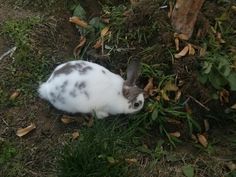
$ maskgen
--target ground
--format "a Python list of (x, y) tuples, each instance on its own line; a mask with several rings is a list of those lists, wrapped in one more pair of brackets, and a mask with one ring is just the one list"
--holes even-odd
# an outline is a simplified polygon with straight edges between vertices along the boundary
[[(75, 117), (80, 121), (67, 124), (62, 123), (61, 119), (65, 114), (55, 109), (45, 101), (41, 100), (37, 95), (36, 89), (41, 81), (46, 79), (55, 66), (62, 62), (73, 58), (73, 50), (79, 42), (80, 38), (79, 33), (75, 26), (68, 21), (72, 14), (67, 4), (53, 2), (45, 6), (32, 6), (22, 3), (16, 3), (0, 0), (0, 55), (16, 45), (19, 45), (15, 56), (11, 57), (8, 56), (0, 60), (1, 75), (0, 88), (0, 153), (0, 171), (3, 176), (31, 176), (46, 177), (58, 176), (58, 167), (59, 153), (67, 143), (75, 141), (71, 133), (79, 132), (82, 127), (86, 129), (93, 129), (88, 120), (82, 120), (81, 115)], [(183, 173), (183, 168), (193, 168), (196, 176), (230, 176), (235, 176), (235, 167), (230, 168), (230, 164), (235, 165), (236, 149), (236, 124), (230, 120), (224, 122), (212, 121), (214, 126), (207, 133), (209, 144), (208, 148), (204, 148), (199, 144), (194, 143), (189, 137), (183, 137), (182, 142), (173, 147), (168, 144), (160, 148), (157, 154), (161, 155), (154, 159), (146, 154), (139, 153), (135, 159), (138, 159), (138, 167), (139, 175), (147, 177), (156, 176), (189, 176)], [(146, 56), (146, 61), (152, 63), (152, 58), (157, 57), (160, 64), (166, 58), (167, 53), (162, 54), (166, 47), (174, 46), (171, 38), (172, 34), (168, 30), (152, 40), (153, 43), (157, 41), (158, 45), (155, 52), (152, 56)], [(24, 45), (25, 35), (20, 29), (17, 33), (22, 35), (20, 39), (16, 38), (17, 34), (10, 33), (12, 23), (10, 23), (8, 30), (4, 29), (3, 24), (12, 20), (16, 21), (25, 20), (34, 25), (31, 25), (33, 29), (27, 36), (31, 45)], [(127, 56), (142, 52), (144, 46), (137, 44), (137, 50), (121, 54), (113, 60), (99, 62), (118, 73), (119, 69), (113, 66), (120, 66), (123, 70), (126, 66)], [(149, 147), (153, 147), (161, 140), (168, 141), (166, 137), (161, 136), (154, 125), (147, 134), (141, 138), (144, 145)], [(31, 123), (36, 124), (36, 129), (22, 137), (18, 137), (16, 133), (18, 129), (29, 125)], [(180, 67), (190, 66), (194, 65), (191, 59), (186, 59), (186, 63), (177, 63), (173, 66), (173, 70), (181, 75)], [(140, 86), (144, 87), (147, 82), (147, 77), (143, 77), (139, 82)], [(189, 83), (183, 91), (190, 93), (191, 87), (194, 83)], [(19, 57), (21, 56), (26, 57), (20, 60), (14, 61), (14, 57)], [(165, 21), (166, 17), (162, 14), (159, 21)], [(14, 98), (10, 98), (14, 92), (20, 94)], [(159, 31), (165, 31), (165, 26), (160, 26)], [(130, 28), (135, 28), (135, 24), (132, 24)], [(208, 18), (216, 18), (211, 16), (210, 12)], [(196, 84), (195, 89), (201, 87)], [(186, 81), (192, 80), (185, 77)], [(210, 8), (213, 3), (206, 7)], [(124, 121), (127, 125), (127, 120), (121, 120)], [(143, 79), (146, 83), (141, 83)], [(218, 108), (213, 106), (213, 110)], [(36, 75), (31, 73), (35, 71)], [(198, 117), (203, 116), (200, 113)]]

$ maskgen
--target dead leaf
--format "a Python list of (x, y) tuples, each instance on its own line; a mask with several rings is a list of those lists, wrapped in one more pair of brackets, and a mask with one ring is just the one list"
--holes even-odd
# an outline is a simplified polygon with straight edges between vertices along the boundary
[(81, 36), (79, 42), (79, 44), (74, 48), (73, 53), (75, 57), (79, 56), (80, 52), (81, 52), (81, 48), (85, 45), (86, 41), (86, 40), (85, 36)]
[(219, 97), (220, 101), (223, 106), (225, 103), (229, 103), (229, 95), (230, 97), (229, 91), (228, 91), (224, 89), (221, 91), (220, 90)]
[(71, 17), (69, 18), (69, 22), (79, 25), (80, 27), (87, 28), (88, 27), (88, 23), (83, 20), (82, 20), (78, 17), (76, 16)]
[(186, 46), (178, 53), (174, 55), (176, 59), (177, 58), (178, 59), (184, 56), (186, 56), (189, 50), (188, 44), (187, 46)]
[(197, 137), (195, 137), (197, 136), (193, 134), (191, 135), (192, 141), (193, 139), (196, 144), (198, 141)]
[(164, 90), (161, 90), (160, 92), (163, 99), (163, 100), (167, 101), (171, 100), (170, 99)]
[(92, 47), (96, 49), (101, 48), (102, 44), (102, 40), (100, 39), (98, 39), (96, 43), (96, 44)]
[(163, 90), (168, 91), (174, 91), (174, 92), (178, 91), (178, 87), (170, 81), (171, 82), (167, 82), (164, 87)]
[(12, 93), (9, 99), (11, 100), (15, 100), (20, 94), (20, 92), (18, 91), (16, 91)]
[(150, 91), (154, 88), (153, 79), (154, 78), (149, 78), (148, 83), (145, 87), (144, 90), (147, 94), (148, 92), (148, 95), (150, 95)]
[(176, 51), (179, 51), (179, 38), (175, 38), (175, 41)]
[(32, 130), (36, 128), (35, 124), (33, 123), (30, 124), (30, 125), (25, 128), (19, 128), (16, 133), (17, 136), (20, 137), (21, 137), (27, 134), (32, 131)]
[(182, 93), (179, 89), (176, 93), (175, 97), (175, 101), (178, 101), (180, 98)]
[(102, 38), (106, 36), (108, 33), (110, 27), (108, 26), (104, 27), (101, 31), (101, 34), (100, 34)]
[(204, 57), (206, 54), (206, 48), (200, 48), (200, 55), (199, 53), (200, 57)]
[(176, 124), (181, 124), (181, 122), (175, 119), (171, 118), (167, 118), (167, 122), (169, 123)]
[(223, 38), (222, 40), (222, 34), (220, 32), (216, 32), (216, 38), (219, 42), (223, 44), (223, 43), (227, 43), (226, 42)]
[(169, 2), (169, 8), (168, 17), (170, 18), (172, 16), (173, 8), (173, 2)]
[(180, 132), (176, 131), (176, 132), (169, 133), (170, 135), (178, 138), (181, 136)]
[(231, 161), (229, 162), (227, 162), (226, 165), (230, 171), (232, 171), (236, 170), (236, 164)]
[(78, 139), (80, 135), (78, 131), (76, 131), (72, 133), (72, 139), (74, 140)]
[(201, 134), (198, 134), (197, 137), (199, 142), (203, 147), (207, 147), (208, 146), (208, 142), (205, 136)]
[(137, 163), (139, 161), (137, 159), (133, 158), (127, 158), (124, 160), (130, 164)]
[(231, 106), (231, 109), (236, 109), (236, 104), (235, 104)]
[(101, 19), (103, 20), (101, 21), (107, 24), (111, 23), (110, 22), (110, 18), (108, 17), (102, 17)]
[(64, 115), (63, 115), (61, 119), (61, 120), (64, 124), (68, 124), (76, 121), (68, 116)]
[(195, 54), (195, 50), (191, 44), (188, 44), (189, 50), (189, 55), (194, 55)]

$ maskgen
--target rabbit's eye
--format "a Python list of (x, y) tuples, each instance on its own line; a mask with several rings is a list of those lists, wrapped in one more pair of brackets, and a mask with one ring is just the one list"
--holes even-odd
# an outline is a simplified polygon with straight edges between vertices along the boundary
[(135, 104), (134, 102), (134, 108), (138, 108), (140, 104), (136, 102)]

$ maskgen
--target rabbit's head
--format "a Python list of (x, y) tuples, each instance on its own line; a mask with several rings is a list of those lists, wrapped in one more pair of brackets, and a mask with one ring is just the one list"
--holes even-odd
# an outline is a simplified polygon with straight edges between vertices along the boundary
[(130, 113), (139, 111), (140, 110), (141, 110), (144, 104), (144, 99), (143, 90), (136, 86), (136, 82), (138, 78), (140, 67), (140, 61), (137, 59), (133, 59), (129, 65), (127, 69), (127, 78), (125, 81), (123, 85), (123, 89), (122, 91), (125, 98), (128, 99), (129, 105), (129, 111)]

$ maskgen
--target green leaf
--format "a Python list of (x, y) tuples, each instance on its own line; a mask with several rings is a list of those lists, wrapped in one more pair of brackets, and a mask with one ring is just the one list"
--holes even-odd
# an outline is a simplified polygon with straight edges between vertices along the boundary
[(186, 165), (182, 167), (183, 174), (187, 177), (193, 177), (194, 175), (194, 168), (190, 165)]
[(204, 71), (205, 74), (209, 74), (211, 70), (213, 65), (211, 64), (213, 63), (205, 62), (203, 67)]
[(152, 120), (156, 120), (158, 116), (158, 110), (156, 108), (152, 113)]
[(229, 83), (230, 87), (230, 88), (232, 91), (236, 91), (236, 73), (234, 72), (235, 73), (231, 73), (227, 79)]
[(205, 84), (206, 83), (208, 79), (208, 75), (204, 74), (199, 74), (198, 76), (198, 80), (203, 84)]
[(209, 75), (209, 80), (211, 84), (214, 88), (219, 90), (220, 89), (225, 85), (227, 84), (227, 80), (222, 76), (220, 75), (218, 71), (213, 71), (212, 69), (212, 73), (211, 71)]
[(116, 163), (115, 162), (115, 159), (113, 157), (109, 156), (108, 155), (107, 160), (108, 162), (112, 164)]
[(99, 31), (103, 29), (105, 26), (101, 21), (99, 17), (95, 17), (93, 18), (89, 21), (89, 25), (93, 26), (95, 29)]
[(73, 13), (73, 17), (74, 16), (80, 17), (81, 18), (79, 19), (86, 20), (86, 12), (82, 7), (80, 4), (78, 4), (75, 9)]

